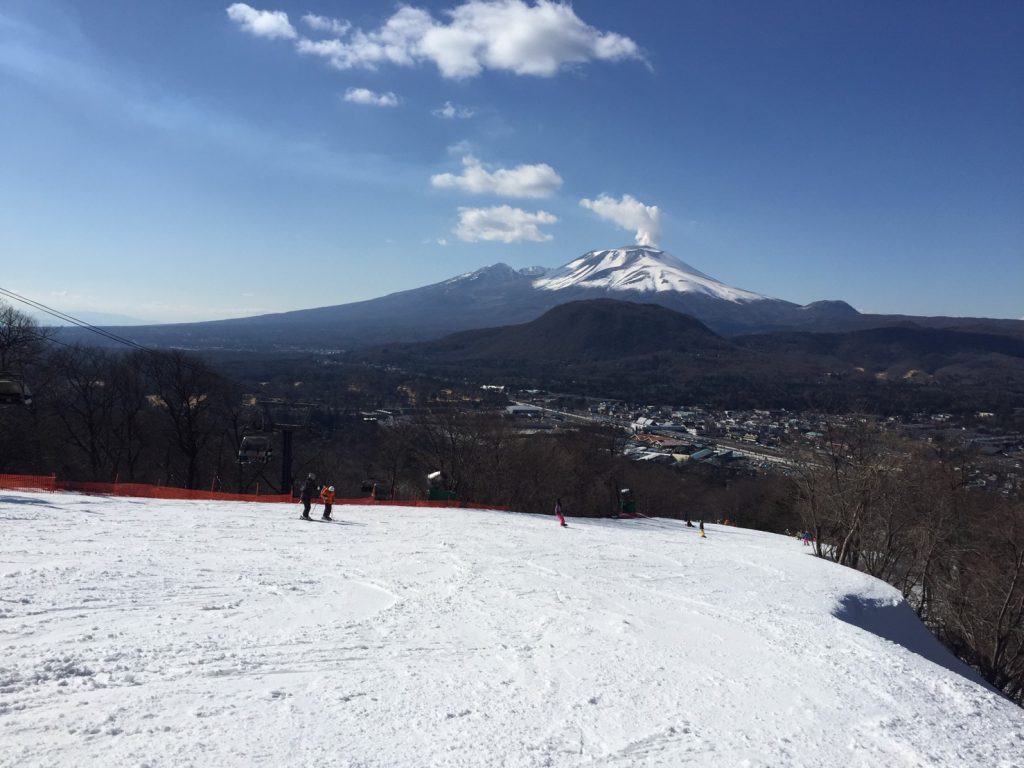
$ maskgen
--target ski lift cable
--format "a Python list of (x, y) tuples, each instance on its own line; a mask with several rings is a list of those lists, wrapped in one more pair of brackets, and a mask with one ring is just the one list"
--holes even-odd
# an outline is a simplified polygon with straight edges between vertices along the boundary
[(50, 315), (102, 336), (109, 340), (143, 351), (150, 352), (154, 351), (131, 340), (105, 330), (34, 300), (4, 288), (0, 286), (0, 295), (6, 296), (20, 302), (37, 309)]
[[(112, 333), (73, 316), (10, 290), (0, 287), (0, 296), (6, 296), (86, 330), (97, 334), (111, 341), (154, 356), (159, 355), (158, 351), (116, 334)], [(40, 335), (41, 339), (53, 344), (57, 344), (69, 348), (74, 346), (47, 336)], [(199, 370), (199, 366), (186, 359), (180, 363), (185, 367), (193, 371)]]
[[(0, 296), (5, 296), (27, 305), (86, 330), (97, 334), (109, 340), (152, 355), (157, 356), (159, 352), (122, 336), (115, 334), (54, 308), (5, 288), (0, 287)], [(47, 342), (69, 348), (74, 348), (72, 345), (38, 333), (39, 338)], [(193, 371), (200, 369), (197, 365), (185, 358), (181, 364)]]
[(7, 296), (74, 325), (95, 333), (115, 342), (141, 350), (152, 351), (133, 341), (81, 320), (73, 316), (55, 309), (37, 301), (0, 287), (0, 295)]
[(104, 330), (92, 327), (87, 323), (37, 301), (21, 295), (7, 289), (0, 288), (0, 295), (4, 295), (8, 297), (37, 309), (74, 325), (98, 332), (102, 335), (112, 338), (114, 335)]

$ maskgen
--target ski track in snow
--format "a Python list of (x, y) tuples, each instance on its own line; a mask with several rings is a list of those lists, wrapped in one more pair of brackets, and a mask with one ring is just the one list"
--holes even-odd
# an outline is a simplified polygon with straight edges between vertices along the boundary
[(866, 576), (814, 559), (796, 540), (709, 524), (707, 540), (671, 520), (608, 521), (572, 519), (564, 532), (552, 517), (466, 510), (339, 506), (335, 515), (349, 525), (313, 525), (297, 519), (298, 506), (132, 500), (60, 494), (0, 493), (0, 766), (523, 766), (1019, 766), (1024, 764), (1024, 713), (969, 678), (972, 674), (952, 659), (941, 665), (838, 617), (842, 605), (898, 601), (898, 593)]

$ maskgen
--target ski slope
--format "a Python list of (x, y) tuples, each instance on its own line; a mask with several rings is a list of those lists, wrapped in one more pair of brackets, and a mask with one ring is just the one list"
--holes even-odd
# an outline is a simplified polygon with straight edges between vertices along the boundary
[(1024, 713), (971, 679), (971, 673), (936, 644), (891, 588), (861, 574), (815, 559), (795, 539), (710, 525), (706, 540), (676, 522), (575, 520), (560, 530), (551, 516), (418, 508), (339, 507), (336, 524), (299, 521), (298, 506), (191, 502), (0, 492), (0, 765), (5, 766), (664, 766), (1019, 766), (1024, 764)]

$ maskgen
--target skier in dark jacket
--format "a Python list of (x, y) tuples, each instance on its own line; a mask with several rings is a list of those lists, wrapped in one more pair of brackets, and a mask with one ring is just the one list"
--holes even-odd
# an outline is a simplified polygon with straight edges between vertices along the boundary
[(313, 494), (316, 492), (316, 481), (314, 473), (309, 473), (302, 487), (300, 495), (300, 499), (303, 505), (303, 511), (301, 515), (301, 519), (310, 519), (310, 512)]

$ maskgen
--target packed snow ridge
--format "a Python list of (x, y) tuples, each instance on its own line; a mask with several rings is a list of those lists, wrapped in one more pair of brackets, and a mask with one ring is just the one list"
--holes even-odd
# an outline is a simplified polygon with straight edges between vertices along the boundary
[(292, 505), (168, 501), (0, 492), (0, 765), (5, 766), (417, 766), (836, 766), (1018, 767), (1024, 754), (1024, 713), (982, 685), (932, 638), (893, 589), (867, 576), (815, 558), (796, 539), (708, 524), (706, 539), (677, 521), (571, 519), (560, 529), (552, 516), (472, 510), (347, 506), (335, 509), (336, 522), (301, 521)]
[(769, 297), (729, 286), (703, 273), (668, 253), (651, 247), (636, 246), (609, 250), (592, 251), (535, 280), (533, 284), (536, 288), (553, 291), (571, 288), (589, 288), (613, 291), (697, 293), (736, 303), (744, 303), (768, 299)]

